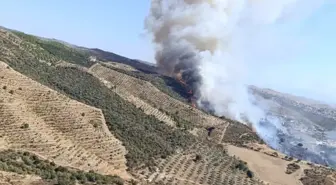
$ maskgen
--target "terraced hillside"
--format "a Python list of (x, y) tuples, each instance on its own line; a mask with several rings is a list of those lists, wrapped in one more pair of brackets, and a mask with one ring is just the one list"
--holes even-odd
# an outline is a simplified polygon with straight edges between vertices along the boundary
[(126, 152), (120, 141), (115, 138), (109, 131), (105, 124), (105, 120), (101, 110), (86, 105), (73, 100), (31, 80), (13, 70), (2, 61), (0, 64), (0, 121), (1, 127), (0, 132), (2, 147), (8, 149), (18, 149), (33, 152), (54, 161), (58, 164), (65, 166), (70, 166), (87, 171), (93, 170), (103, 174), (116, 174), (126, 178), (128, 176), (126, 172), (126, 162), (125, 158)]
[[(139, 178), (147, 179), (148, 181), (160, 184), (257, 184), (262, 182), (256, 178), (252, 181), (246, 178), (246, 172), (237, 173), (235, 169), (238, 159), (224, 153), (219, 152), (210, 147), (201, 147), (195, 145), (194, 149), (185, 150), (181, 153), (167, 157), (169, 158), (157, 161), (157, 168), (149, 170), (141, 170), (136, 174), (141, 174)], [(196, 129), (196, 135), (203, 141), (211, 140), (220, 145), (217, 146), (229, 146), (229, 150), (234, 150), (233, 145), (244, 148), (237, 153), (233, 152), (228, 152), (232, 155), (243, 157), (248, 166), (253, 165), (253, 171), (259, 172), (255, 175), (269, 184), (299, 184), (303, 183), (302, 179), (308, 179), (303, 170), (308, 168), (306, 162), (298, 164), (302, 170), (292, 174), (287, 174), (287, 165), (293, 164), (284, 158), (271, 156), (274, 154), (265, 153), (257, 148), (249, 148), (249, 144), (258, 143), (263, 144), (263, 141), (247, 126), (232, 120), (227, 120), (224, 118), (226, 124), (208, 125), (201, 122), (194, 124), (192, 128)], [(136, 96), (147, 101), (153, 106), (161, 105), (159, 101), (153, 103), (154, 99), (145, 99), (149, 97), (155, 99), (155, 93), (151, 93), (156, 90), (150, 91), (145, 89), (156, 88), (147, 81), (142, 80), (129, 76), (124, 73), (96, 64), (88, 70), (99, 78), (114, 91), (120, 94), (127, 94), (132, 97)], [(204, 129), (199, 129), (203, 123), (204, 127), (211, 126), (216, 126), (210, 135), (207, 136), (208, 132)], [(201, 156), (208, 161), (200, 164), (195, 163), (195, 156)], [(255, 161), (244, 156), (244, 150), (251, 152), (250, 156), (255, 156)], [(163, 103), (165, 98), (171, 98), (164, 94), (160, 95), (161, 91), (157, 90), (156, 91)], [(278, 174), (270, 177), (273, 171)], [(219, 160), (219, 164), (211, 161)], [(261, 164), (255, 166), (256, 161)], [(231, 168), (224, 168), (227, 164)], [(202, 170), (207, 169), (204, 175)], [(172, 115), (167, 110), (167, 115)], [(269, 158), (271, 158), (272, 163), (269, 163)], [(212, 155), (216, 155), (214, 160)], [(183, 118), (185, 116), (177, 115)], [(226, 163), (227, 160), (232, 162)], [(174, 101), (173, 97), (170, 101)], [(264, 163), (268, 165), (263, 166)], [(278, 166), (276, 164), (283, 164)], [(200, 114), (204, 114), (202, 111)], [(271, 171), (271, 174), (267, 173)]]
[(158, 120), (163, 122), (170, 126), (174, 126), (173, 127), (179, 124), (178, 122), (177, 122), (171, 117), (165, 113), (147, 103), (143, 100), (125, 91), (123, 91), (118, 88), (112, 88), (113, 92), (117, 93), (117, 94), (125, 100), (128, 101), (133, 104), (138, 108), (144, 112), (145, 114), (153, 116), (157, 118)]
[[(119, 71), (117, 71), (99, 64), (94, 64), (88, 71), (98, 78), (110, 87), (113, 91), (118, 93), (120, 96), (136, 105), (136, 106), (141, 108), (150, 114), (171, 125), (173, 123), (178, 124), (178, 127), (182, 127), (193, 131), (194, 134), (204, 136), (205, 129), (211, 127), (215, 128), (213, 132), (208, 136), (217, 143), (229, 143), (241, 146), (245, 143), (252, 142), (264, 142), (248, 127), (240, 123), (225, 119), (221, 119), (194, 108), (164, 93), (158, 89), (153, 84), (148, 81), (136, 78)], [(238, 135), (237, 130), (240, 134)]]
[[(55, 41), (41, 40), (33, 36), (7, 30), (0, 32), (0, 58), (7, 64), (1, 63), (0, 74), (0, 122), (1, 126), (0, 135), (1, 146), (0, 157), (0, 170), (32, 175), (41, 177), (43, 182), (54, 184), (55, 175), (63, 180), (63, 184), (75, 183), (90, 184), (122, 184), (119, 178), (97, 174), (117, 174), (126, 178), (130, 173), (134, 178), (132, 184), (137, 184), (215, 185), (232, 184), (236, 185), (253, 184), (261, 184), (265, 181), (271, 184), (282, 184), (277, 181), (289, 178), (294, 184), (311, 185), (315, 183), (333, 182), (335, 172), (324, 167), (319, 168), (289, 157), (265, 152), (268, 148), (250, 128), (240, 123), (223, 118), (218, 118), (190, 106), (173, 93), (165, 84), (165, 77), (141, 72), (147, 67), (143, 64), (140, 69), (122, 64), (112, 63), (108, 58), (103, 59), (109, 52), (99, 55), (100, 50), (80, 49), (62, 44)], [(19, 150), (28, 151), (50, 160), (43, 160), (34, 155)], [(9, 148), (15, 149), (16, 152), (5, 150)], [(56, 165), (66, 165), (66, 169)], [(74, 170), (73, 167), (87, 171)], [(316, 181), (318, 174), (322, 177)], [(125, 59), (129, 64), (133, 61)], [(264, 151), (258, 147), (266, 147)], [(4, 155), (1, 151), (7, 151)]]
[(157, 72), (155, 71), (147, 72), (143, 72), (139, 70), (132, 66), (128, 66), (127, 68), (125, 64), (120, 64), (116, 65), (116, 62), (106, 62), (96, 61), (100, 64), (108, 68), (135, 78), (143, 80), (149, 82), (162, 92), (170, 96), (175, 99), (185, 103), (189, 102), (188, 98), (190, 97), (190, 94), (188, 93), (183, 85), (175, 79), (171, 77), (161, 75)]
[[(43, 44), (39, 45), (40, 41), (34, 36), (18, 36), (8, 31), (0, 32), (0, 49), (0, 57), (15, 70), (34, 80), (71, 98), (102, 110), (109, 130), (115, 136), (125, 145), (127, 151), (127, 165), (130, 169), (140, 164), (153, 165), (153, 159), (159, 156), (166, 156), (172, 154), (178, 148), (184, 148), (192, 143), (196, 139), (190, 134), (182, 131), (178, 129), (174, 129), (168, 125), (154, 117), (146, 115), (143, 111), (123, 99), (118, 95), (109, 89), (96, 78), (81, 68), (81, 63), (76, 63), (76, 57), (72, 62), (54, 60), (71, 56), (74, 50), (65, 46), (60, 46), (51, 42), (44, 41)], [(57, 55), (51, 51), (46, 52), (48, 48), (53, 48), (56, 47), (62, 50), (63, 55)], [(65, 63), (71, 63), (76, 64), (76, 67), (72, 66)], [(81, 55), (80, 52), (74, 56)], [(41, 57), (46, 59), (42, 61)], [(47, 45), (49, 47), (43, 48)], [(34, 48), (34, 50), (29, 49)]]
[(17, 185), (21, 184), (28, 185), (28, 184), (35, 185), (70, 185), (81, 184), (85, 185), (100, 184), (104, 184), (119, 185), (124, 184), (124, 180), (117, 176), (107, 175), (103, 175), (96, 173), (92, 171), (87, 172), (83, 171), (73, 168), (69, 167), (59, 166), (52, 161), (43, 159), (38, 156), (28, 152), (17, 151), (13, 150), (0, 150), (0, 183), (4, 184)]
[[(94, 170), (100, 173), (106, 174), (113, 173), (125, 177), (125, 174), (119, 171), (125, 170), (124, 150), (119, 141), (113, 142), (114, 138), (110, 136), (112, 140), (104, 141), (109, 134), (104, 127), (102, 114), (99, 110), (74, 101), (23, 76), (13, 70), (5, 64), (1, 63), (2, 84), (3, 86), (2, 92), (3, 102), (1, 109), (2, 117), (1, 123), (5, 123), (3, 134), (3, 147), (17, 149), (33, 152), (41, 156), (44, 156), (54, 161), (58, 164), (67, 165), (85, 170)], [(185, 163), (186, 169), (196, 152), (207, 152), (204, 156), (209, 162), (200, 167), (205, 168), (206, 180), (200, 177), (200, 181), (210, 185), (221, 181), (221, 177), (217, 180), (212, 182), (212, 177), (219, 173), (229, 174), (233, 169), (227, 169), (227, 173), (216, 167), (212, 168), (212, 154), (218, 155), (215, 159), (224, 161), (229, 160), (232, 168), (236, 159), (225, 154), (224, 150), (217, 152), (205, 145), (201, 151), (201, 144), (188, 150), (182, 150), (186, 153), (189, 160)], [(177, 174), (173, 170), (169, 170), (169, 164), (178, 162), (180, 159), (178, 154), (169, 157), (169, 158), (158, 163), (162, 172), (167, 171), (168, 176), (162, 179), (159, 177), (157, 182), (169, 183), (173, 179), (189, 179), (183, 171)], [(244, 182), (253, 182), (242, 172), (236, 177)], [(109, 150), (106, 145), (116, 150), (115, 154), (108, 152)], [(197, 182), (197, 178), (186, 181), (182, 180), (182, 182)], [(194, 167), (191, 166), (190, 173), (193, 173)], [(13, 111), (14, 107), (20, 111)], [(160, 173), (151, 175), (153, 176), (160, 175)], [(96, 137), (96, 143), (92, 137)]]
[(99, 64), (95, 64), (88, 70), (96, 76), (101, 78), (109, 82), (117, 89), (121, 91), (127, 92), (145, 101), (152, 106), (157, 108), (163, 112), (167, 112), (170, 116), (183, 118), (186, 121), (195, 126), (202, 126), (223, 125), (227, 124), (225, 121), (207, 114), (203, 113), (203, 112), (177, 100), (163, 93), (150, 83), (146, 81), (135, 78), (108, 68), (103, 66)]
[(105, 85), (122, 98), (127, 101), (135, 105), (138, 109), (142, 110), (145, 114), (153, 116), (159, 120), (165, 123), (170, 126), (175, 126), (178, 124), (173, 118), (162, 111), (151, 105), (147, 103), (143, 100), (133, 95), (126, 91), (119, 88), (118, 88), (110, 82), (106, 80), (105, 80), (97, 75), (96, 75), (90, 71), (92, 74), (102, 81)]
[(134, 72), (138, 72), (140, 71), (135, 68), (131, 66), (124, 64), (115, 62), (111, 62), (112, 61), (103, 63), (101, 63), (107, 66), (109, 66), (113, 68), (117, 68), (128, 71)]
[[(243, 162), (234, 157), (228, 156), (223, 145), (208, 145), (207, 142), (200, 142), (193, 145), (187, 150), (174, 155), (160, 161), (158, 167), (155, 172), (143, 174), (150, 182), (155, 182), (158, 184), (206, 184), (210, 185), (225, 184), (230, 184), (234, 185), (242, 184), (246, 185), (253, 184), (262, 184), (262, 182), (256, 179), (248, 178), (246, 174), (250, 172)], [(245, 168), (239, 169), (240, 165)]]
[(222, 138), (222, 143), (229, 143), (236, 146), (243, 147), (247, 146), (250, 143), (259, 143), (263, 144), (264, 143), (255, 132), (252, 131), (251, 128), (246, 125), (240, 123), (235, 121), (233, 121), (226, 127), (226, 131)]

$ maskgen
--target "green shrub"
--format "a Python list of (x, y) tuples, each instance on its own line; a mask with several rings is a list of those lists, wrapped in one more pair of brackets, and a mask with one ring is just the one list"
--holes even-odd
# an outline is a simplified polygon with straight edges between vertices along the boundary
[(249, 170), (247, 166), (246, 165), (247, 163), (243, 161), (239, 160), (238, 164), (236, 166), (237, 169), (244, 171), (248, 171)]
[(248, 170), (247, 169), (247, 173), (246, 171), (248, 177), (251, 178), (255, 177), (254, 176), (254, 173), (252, 171)]
[(71, 185), (76, 183), (76, 181), (85, 184), (96, 182), (100, 182), (97, 184), (123, 184), (123, 180), (117, 176), (104, 175), (98, 174), (92, 171), (86, 172), (74, 169), (69, 169), (65, 167), (61, 166), (53, 165), (49, 161), (40, 159), (36, 155), (25, 152), (20, 152), (8, 150), (3, 150), (5, 151), (0, 151), (0, 170), (5, 171), (13, 172), (21, 174), (31, 174), (39, 176), (43, 179), (48, 180), (56, 180), (56, 184), (62, 184)]
[(25, 123), (23, 124), (22, 124), (20, 128), (25, 129), (29, 128), (29, 124)]

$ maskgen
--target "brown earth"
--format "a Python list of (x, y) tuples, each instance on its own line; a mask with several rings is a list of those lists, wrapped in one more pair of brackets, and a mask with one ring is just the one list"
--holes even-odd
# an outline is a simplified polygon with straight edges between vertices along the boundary
[(300, 164), (301, 168), (291, 174), (286, 173), (287, 166), (290, 162), (285, 161), (280, 158), (270, 156), (263, 153), (247, 149), (248, 148), (240, 148), (232, 145), (228, 145), (228, 151), (230, 155), (234, 155), (238, 157), (244, 161), (246, 161), (249, 167), (255, 174), (258, 177), (264, 181), (272, 185), (298, 185), (302, 184), (299, 179), (305, 174), (303, 170), (309, 168), (306, 164)]

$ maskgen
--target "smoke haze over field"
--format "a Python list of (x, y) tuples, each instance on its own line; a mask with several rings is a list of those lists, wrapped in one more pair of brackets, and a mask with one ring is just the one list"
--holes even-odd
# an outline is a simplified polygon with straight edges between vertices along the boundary
[(249, 71), (248, 69), (261, 61), (272, 63), (274, 59), (294, 55), (299, 52), (303, 43), (291, 36), (291, 32), (287, 30), (280, 30), (278, 25), (300, 21), (320, 6), (324, 2), (316, 0), (191, 0), (152, 0), (150, 12), (145, 22), (145, 27), (151, 34), (156, 47), (156, 53), (155, 58), (161, 73), (175, 77), (179, 72), (192, 71), (192, 76), (198, 79), (195, 83), (189, 84), (194, 87), (199, 106), (202, 106), (201, 101), (209, 102), (217, 115), (223, 115), (241, 121), (247, 118), (254, 126), (264, 139), (272, 139), (272, 130), (267, 132), (260, 124), (260, 120), (265, 117), (265, 110), (267, 106), (260, 107), (253, 104), (252, 96), (248, 93), (246, 86), (249, 82), (247, 78)]

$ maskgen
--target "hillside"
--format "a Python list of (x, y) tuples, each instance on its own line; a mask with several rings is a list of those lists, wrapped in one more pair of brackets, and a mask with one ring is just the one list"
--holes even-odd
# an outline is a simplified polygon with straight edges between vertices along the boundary
[[(289, 155), (303, 159), (309, 159), (316, 163), (336, 167), (336, 158), (335, 160), (336, 150), (335, 139), (334, 135), (336, 128), (336, 110), (332, 107), (323, 103), (305, 98), (282, 93), (272, 90), (254, 87), (250, 88), (262, 104), (267, 104), (268, 106), (267, 114), (281, 121), (282, 125), (278, 127), (278, 137), (283, 138), (282, 141), (277, 148), (281, 150), (286, 151)], [(303, 146), (301, 148), (298, 144)]]
[[(52, 179), (63, 179), (83, 184), (96, 182), (101, 183), (112, 182), (118, 184), (123, 182), (116, 175), (126, 180), (133, 179), (132, 183), (149, 184), (260, 184), (267, 181), (271, 184), (315, 184), (333, 180), (333, 171), (324, 167), (310, 165), (304, 161), (295, 161), (268, 148), (258, 136), (247, 126), (237, 122), (223, 118), (219, 118), (191, 106), (187, 99), (188, 95), (180, 84), (171, 78), (162, 76), (156, 73), (155, 67), (125, 57), (113, 58), (115, 54), (99, 50), (67, 45), (54, 40), (44, 39), (18, 32), (0, 29), (0, 59), (4, 62), (0, 71), (1, 93), (1, 113), (0, 124), (4, 125), (0, 133), (3, 137), (2, 151), (15, 155), (13, 162), (5, 160), (11, 165), (22, 166), (20, 157), (26, 152), (25, 156), (33, 156), (34, 160), (45, 161), (45, 167), (29, 162), (23, 163), (39, 169), (31, 172), (27, 169), (19, 171), (0, 166), (0, 170), (24, 174), (32, 174), (53, 183)], [(43, 175), (40, 169), (52, 169), (47, 173), (56, 175)], [(211, 133), (206, 130), (210, 127), (215, 127)], [(14, 153), (10, 153), (9, 149), (15, 149)], [(272, 176), (266, 175), (273, 171)], [(110, 61), (115, 59), (120, 61)]]
[(1, 125), (2, 147), (8, 149), (19, 149), (33, 152), (39, 155), (52, 159), (58, 164), (65, 166), (70, 166), (87, 171), (92, 170), (105, 174), (116, 174), (125, 176), (126, 171), (125, 150), (120, 141), (110, 134), (106, 126), (104, 116), (100, 110), (72, 100), (15, 72), (4, 63), (0, 62), (1, 83), (2, 87), (0, 93), (1, 97), (0, 118)]

